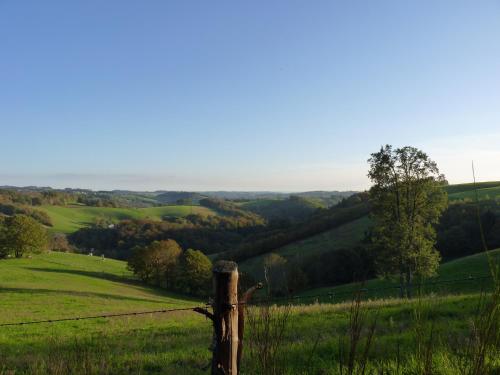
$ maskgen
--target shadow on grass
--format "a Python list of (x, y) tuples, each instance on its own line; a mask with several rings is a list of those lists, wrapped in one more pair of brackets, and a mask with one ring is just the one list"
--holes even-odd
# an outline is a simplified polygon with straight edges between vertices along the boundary
[[(27, 267), (25, 268), (29, 270), (50, 273), (65, 274), (89, 277), (122, 283), (133, 287), (139, 290), (146, 291), (156, 296), (169, 298), (180, 299), (187, 301), (198, 302), (200, 301), (200, 299), (171, 292), (145, 284), (138, 280), (119, 276), (104, 272), (89, 271), (81, 270), (72, 270), (55, 268)], [(166, 302), (156, 300), (153, 302)]]
[(0, 293), (5, 292), (9, 292), (29, 294), (55, 294), (76, 296), (85, 297), (96, 297), (123, 301), (125, 300), (132, 301), (145, 302), (162, 303), (166, 303), (166, 301), (152, 299), (132, 297), (111, 294), (95, 292), (89, 292), (69, 290), (62, 290), (39, 288), (20, 288), (4, 287), (0, 287)]

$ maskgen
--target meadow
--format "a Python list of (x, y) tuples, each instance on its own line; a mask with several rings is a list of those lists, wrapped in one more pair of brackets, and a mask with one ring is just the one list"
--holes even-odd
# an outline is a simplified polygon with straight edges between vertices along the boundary
[(177, 205), (153, 207), (141, 208), (121, 208), (99, 207), (92, 207), (79, 205), (57, 206), (46, 205), (39, 208), (48, 214), (53, 224), (49, 229), (54, 232), (70, 233), (95, 222), (99, 219), (115, 222), (128, 219), (140, 219), (161, 220), (164, 216), (183, 217), (191, 214), (208, 215), (216, 215), (215, 211), (205, 207), (199, 206)]
[[(146, 374), (206, 374), (210, 359), (211, 323), (200, 315), (190, 311), (158, 314), (17, 326), (0, 326), (0, 374)], [(203, 305), (203, 301), (192, 299), (143, 286), (136, 281), (127, 269), (124, 262), (76, 254), (51, 253), (35, 256), (31, 259), (9, 259), (0, 261), (0, 293), (2, 302), (0, 324), (4, 323), (118, 312), (141, 311)], [(467, 335), (480, 298), (477, 292), (463, 287), (461, 295), (426, 297), (409, 301), (392, 298), (363, 302), (363, 309), (367, 326), (376, 319), (376, 333), (366, 366), (397, 368), (414, 374), (420, 355), (416, 350), (417, 331), (430, 332), (428, 324), (432, 323), (433, 349), (436, 374), (455, 374), (457, 370), (461, 341)], [(351, 302), (337, 304), (312, 304), (289, 307), (289, 313), (279, 351), (274, 358), (285, 374), (337, 374), (348, 339)], [(442, 275), (447, 277), (467, 274), (472, 270), (486, 272), (488, 267), (480, 255), (444, 264), (441, 268)], [(241, 374), (256, 374), (259, 353), (252, 345), (252, 327), (250, 326)], [(422, 322), (415, 319), (416, 313), (430, 317), (423, 329)], [(259, 307), (251, 307), (250, 314), (258, 313)], [(285, 307), (271, 307), (278, 310)]]
[(495, 200), (500, 197), (500, 181), (490, 181), (486, 182), (479, 182), (475, 184), (471, 183), (465, 184), (448, 185), (445, 189), (447, 191), (448, 195), (450, 201), (459, 200), (464, 200), (475, 201), (476, 197), (476, 192), (479, 200), (491, 199)]

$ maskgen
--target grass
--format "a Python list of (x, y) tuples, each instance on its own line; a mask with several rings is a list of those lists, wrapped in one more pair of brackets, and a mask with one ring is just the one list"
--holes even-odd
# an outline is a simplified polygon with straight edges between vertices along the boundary
[(477, 187), (478, 190), (483, 189), (498, 187), (500, 187), (500, 181), (489, 181), (487, 182), (477, 182), (476, 184), (472, 183), (457, 184), (451, 185), (446, 186), (445, 189), (446, 190), (448, 194), (452, 195), (453, 194), (471, 191), (473, 192)]
[[(429, 280), (424, 283), (439, 282), (445, 280), (465, 279), (478, 276), (489, 275), (489, 267), (487, 257), (483, 252), (444, 263), (439, 267), (437, 276)], [(488, 287), (490, 280), (466, 280), (454, 283), (441, 283), (428, 288), (435, 293), (444, 294), (478, 293), (484, 288)], [(333, 293), (335, 301), (348, 299), (352, 297), (352, 292), (360, 288), (360, 284), (353, 283), (332, 287), (317, 288), (302, 292), (300, 296), (304, 297), (314, 295), (320, 295)], [(380, 279), (373, 279), (365, 282), (362, 288), (375, 289), (394, 287), (398, 285), (395, 281)], [(366, 298), (374, 298), (393, 297), (397, 296), (399, 292), (397, 288), (387, 290), (373, 291), (366, 293)], [(490, 251), (491, 255), (500, 260), (500, 249)], [(321, 297), (328, 300), (332, 297)], [(335, 298), (335, 294), (340, 295)]]
[[(0, 292), (1, 308), (0, 323), (50, 319), (136, 311), (144, 311), (202, 305), (199, 301), (146, 287), (137, 282), (126, 268), (126, 262), (82, 255), (59, 253), (50, 253), (29, 258), (0, 260)], [(34, 358), (48, 359), (52, 354), (63, 352), (71, 358), (80, 354), (92, 356), (98, 353), (89, 354), (94, 350), (103, 350), (102, 344), (111, 346), (105, 349), (109, 355), (118, 358), (124, 362), (133, 361), (134, 354), (126, 351), (132, 346), (141, 352), (141, 360), (145, 367), (154, 355), (140, 345), (150, 345), (149, 341), (156, 335), (162, 335), (161, 341), (169, 337), (176, 340), (175, 344), (164, 344), (163, 349), (179, 346), (178, 351), (170, 354), (181, 364), (186, 345), (177, 338), (185, 334), (194, 324), (197, 332), (204, 327), (203, 333), (209, 335), (210, 326), (200, 317), (193, 313), (173, 313), (167, 314), (148, 315), (135, 318), (100, 319), (25, 326), (0, 327), (0, 375), (4, 362), (25, 373), (51, 373), (30, 360)], [(127, 342), (134, 337), (143, 337), (141, 342)], [(112, 348), (112, 342), (119, 343), (120, 348)], [(81, 349), (86, 353), (76, 353)], [(36, 366), (30, 369), (25, 365)]]
[[(479, 200), (500, 200), (500, 186), (490, 187), (478, 188), (477, 195)], [(466, 191), (458, 192), (447, 195), (451, 201), (456, 200), (465, 200), (474, 201), (476, 196), (475, 195), (475, 191), (471, 190)]]
[[(206, 374), (211, 354), (208, 349), (212, 332), (211, 323), (200, 315), (190, 312), (89, 320), (23, 326), (0, 327), (0, 375), (83, 374)], [(0, 261), (0, 294), (1, 308), (0, 323), (116, 312), (144, 310), (197, 305), (197, 301), (166, 293), (137, 284), (123, 262), (75, 254), (52, 253), (35, 256), (31, 259), (9, 259)], [(337, 374), (340, 338), (348, 329), (350, 303), (338, 304), (317, 304), (292, 307), (289, 322), (283, 338), (283, 354), (286, 359), (286, 374)], [(375, 366), (382, 361), (392, 364), (396, 352), (400, 352), (404, 368), (410, 373), (415, 362), (414, 323), (413, 315), (418, 302), (394, 299), (382, 299), (365, 303), (368, 316), (377, 315), (377, 331), (373, 350), (369, 356), (369, 363)], [(424, 299), (426, 304), (432, 305), (430, 312), (435, 331), (436, 343), (436, 374), (454, 374), (453, 344), (467, 332), (478, 301), (477, 293)], [(464, 274), (483, 266), (484, 260), (479, 257), (469, 257), (446, 264), (441, 270), (446, 277)], [(244, 355), (241, 374), (256, 374), (256, 364), (247, 351)], [(251, 339), (253, 333), (249, 330), (247, 340)]]
[(120, 208), (90, 207), (77, 205), (65, 206), (53, 206), (47, 205), (39, 208), (46, 212), (51, 218), (53, 225), (50, 230), (54, 232), (70, 233), (75, 231), (94, 222), (99, 218), (110, 220), (114, 222), (127, 219), (142, 219), (161, 220), (162, 217), (167, 216), (183, 217), (190, 214), (213, 215), (217, 214), (212, 210), (205, 207), (180, 205), (140, 208)]

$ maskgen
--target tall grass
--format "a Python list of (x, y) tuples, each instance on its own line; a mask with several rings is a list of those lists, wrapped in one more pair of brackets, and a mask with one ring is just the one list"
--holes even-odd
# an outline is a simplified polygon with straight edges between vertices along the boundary
[(250, 330), (250, 338), (249, 342), (250, 356), (251, 361), (254, 365), (256, 373), (264, 375), (281, 375), (286, 373), (287, 369), (285, 358), (284, 341), (286, 332), (290, 323), (291, 305), (272, 305), (265, 303), (249, 309), (247, 315)]

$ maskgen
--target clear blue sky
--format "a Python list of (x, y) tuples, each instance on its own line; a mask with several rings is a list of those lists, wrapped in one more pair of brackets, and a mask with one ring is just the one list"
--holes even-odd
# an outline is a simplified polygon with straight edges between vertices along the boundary
[(452, 183), (471, 181), (470, 160), (475, 159), (479, 180), (500, 180), (500, 1), (488, 1), (228, 1), (88, 1), (32, 1), (0, 0), (0, 184), (66, 186), (105, 189), (267, 190), (360, 189), (368, 187), (366, 159), (383, 144), (414, 145), (427, 151)]

